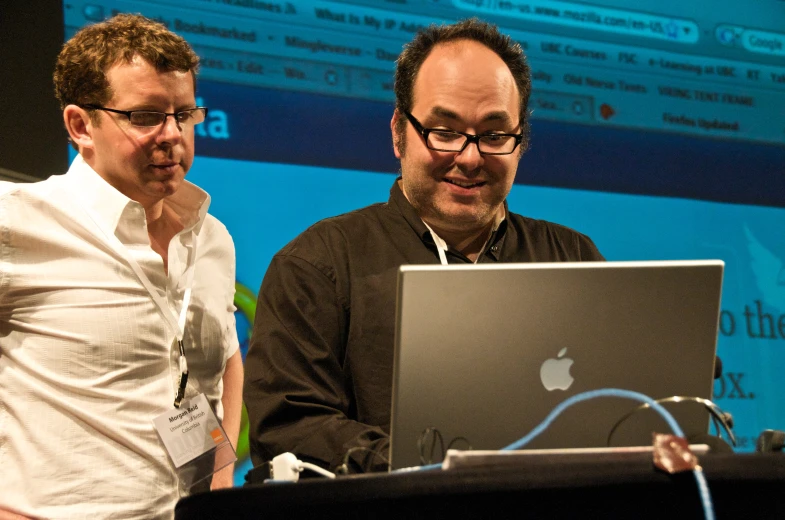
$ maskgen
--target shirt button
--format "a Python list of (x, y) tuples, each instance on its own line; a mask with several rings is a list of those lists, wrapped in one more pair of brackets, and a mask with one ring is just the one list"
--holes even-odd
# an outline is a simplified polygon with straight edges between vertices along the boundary
[(498, 252), (499, 247), (497, 246), (499, 245), (493, 245), (492, 247), (491, 245), (490, 251), (494, 253)]

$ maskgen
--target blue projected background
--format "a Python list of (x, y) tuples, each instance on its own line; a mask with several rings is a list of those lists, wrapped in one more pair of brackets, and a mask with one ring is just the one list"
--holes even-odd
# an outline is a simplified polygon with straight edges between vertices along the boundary
[[(224, 222), (235, 239), (242, 310), (252, 312), (255, 295), (272, 254), (316, 220), (386, 199), (399, 166), (393, 155), (389, 124), (392, 113), (392, 70), (401, 46), (423, 25), (475, 15), (497, 24), (525, 47), (533, 71), (532, 148), (522, 159), (509, 202), (512, 211), (565, 224), (591, 236), (608, 260), (720, 258), (726, 262), (719, 347), (725, 374), (714, 386), (714, 400), (733, 414), (742, 451), (751, 451), (758, 433), (767, 428), (785, 429), (785, 410), (779, 397), (785, 390), (785, 204), (785, 1), (601, 1), (594, 2), (463, 0), (312, 1), (214, 0), (185, 1), (79, 0), (64, 3), (67, 38), (79, 27), (119, 12), (138, 12), (159, 20), (191, 42), (203, 60), (197, 97), (210, 111), (207, 122), (198, 127), (197, 158), (188, 178), (212, 194), (211, 212)], [(242, 340), (247, 338), (248, 322), (241, 311), (237, 316)], [(238, 484), (249, 467), (247, 460), (237, 468)], [(240, 456), (247, 454), (247, 444), (240, 442)]]

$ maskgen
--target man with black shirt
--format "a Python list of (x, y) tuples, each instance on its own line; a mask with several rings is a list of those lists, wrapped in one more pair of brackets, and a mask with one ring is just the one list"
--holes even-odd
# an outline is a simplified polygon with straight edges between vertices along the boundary
[(603, 260), (590, 238), (565, 227), (511, 213), (505, 201), (515, 178), (519, 160), (528, 145), (528, 100), (531, 87), (529, 69), (520, 46), (492, 26), (474, 19), (447, 26), (431, 27), (419, 33), (398, 58), (395, 82), (396, 106), (391, 122), (394, 150), (401, 163), (401, 176), (393, 184), (389, 201), (321, 221), (301, 234), (274, 256), (261, 287), (251, 343), (246, 362), (245, 402), (249, 413), (252, 456), (257, 465), (287, 450), (304, 460), (333, 470), (346, 460), (357, 470), (386, 470), (391, 398), (396, 282), (398, 267), (406, 264), (568, 261)]

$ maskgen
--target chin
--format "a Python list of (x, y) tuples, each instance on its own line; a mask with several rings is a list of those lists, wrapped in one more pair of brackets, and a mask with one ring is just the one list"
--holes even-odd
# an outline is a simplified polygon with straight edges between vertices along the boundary
[(448, 222), (458, 224), (476, 225), (485, 223), (491, 220), (494, 212), (487, 207), (483, 207), (451, 206), (453, 207), (441, 208), (436, 209), (439, 216)]
[(438, 215), (438, 221), (442, 223), (441, 227), (447, 229), (451, 229), (456, 231), (474, 229), (486, 224), (489, 220), (481, 218), (475, 214), (457, 213), (442, 213)]
[(169, 196), (173, 194), (177, 191), (181, 184), (181, 180), (177, 180), (171, 179), (172, 180), (161, 181), (152, 185), (150, 190), (156, 194), (154, 195), (161, 197), (165, 197)]

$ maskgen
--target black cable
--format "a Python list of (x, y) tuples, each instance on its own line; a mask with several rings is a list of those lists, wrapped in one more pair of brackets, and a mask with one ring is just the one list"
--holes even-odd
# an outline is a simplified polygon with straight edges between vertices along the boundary
[[(438, 441), (441, 452), (441, 459), (444, 458), (446, 451), (443, 437), (440, 431), (434, 427), (427, 427), (420, 435), (417, 442), (418, 451), (421, 465), (426, 465), (433, 464), (434, 456), (434, 452)], [(431, 445), (426, 458), (426, 442), (429, 438), (429, 434), (430, 436)]]
[(466, 437), (460, 436), (451, 440), (447, 446), (447, 450), (448, 450), (452, 449), (454, 444), (461, 441), (466, 443), (468, 447), (464, 449), (467, 450), (473, 450), (472, 444), (471, 443)]
[[(714, 403), (707, 399), (696, 397), (676, 396), (672, 396), (655, 400), (654, 402), (660, 404), (670, 402), (676, 403), (683, 402), (695, 402), (703, 405), (711, 415), (717, 432), (717, 436), (721, 438), (721, 434), (718, 422), (721, 424), (733, 446), (737, 446), (736, 438), (732, 430), (732, 420), (729, 414), (723, 411)], [(637, 412), (651, 407), (648, 403), (644, 403), (629, 412), (620, 419), (611, 429), (608, 435), (607, 442), (607, 446), (610, 447), (612, 436), (620, 425), (631, 416)]]
[[(434, 462), (434, 458), (437, 442), (442, 455), (437, 459), (443, 461), (448, 450), (452, 449), (456, 443), (463, 442), (468, 446), (463, 450), (473, 450), (473, 446), (468, 438), (461, 436), (451, 439), (445, 448), (444, 438), (440, 431), (434, 427), (427, 427), (420, 435), (418, 439), (417, 444), (421, 466), (429, 465), (440, 462)], [(426, 445), (428, 440), (430, 440), (430, 448), (426, 451)]]
[(350, 474), (349, 467), (349, 459), (354, 452), (363, 451), (373, 454), (375, 456), (370, 460), (381, 459), (388, 467), (388, 471), (390, 468), (390, 463), (388, 459), (379, 452), (369, 448), (361, 446), (356, 446), (349, 449), (344, 455), (341, 465), (336, 468), (336, 474), (346, 475)]

